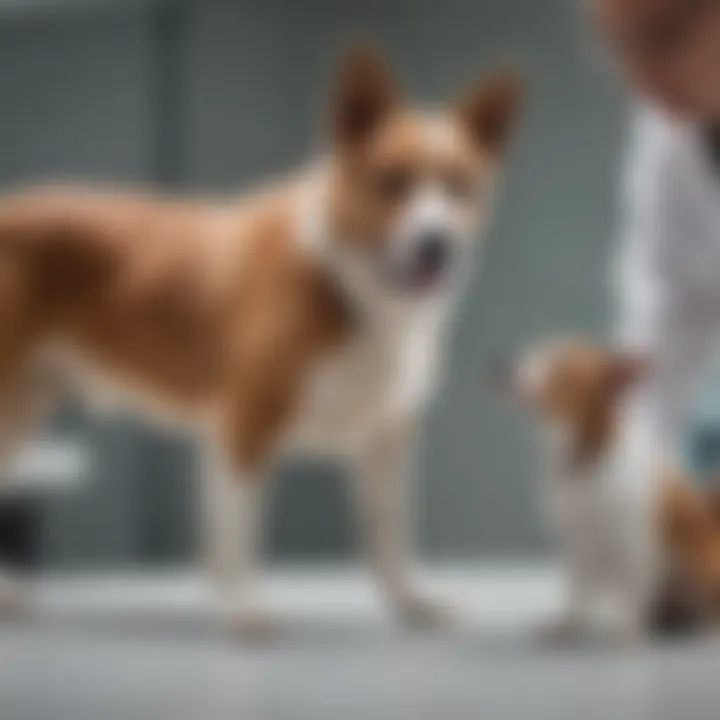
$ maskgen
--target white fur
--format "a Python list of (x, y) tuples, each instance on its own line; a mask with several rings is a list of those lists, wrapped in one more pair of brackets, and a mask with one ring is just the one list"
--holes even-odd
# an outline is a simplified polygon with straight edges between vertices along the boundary
[(406, 255), (413, 252), (415, 243), (427, 232), (439, 232), (457, 242), (464, 231), (459, 213), (445, 190), (436, 184), (428, 183), (417, 188), (398, 220), (392, 235), (390, 252), (396, 257), (396, 261), (401, 262)]
[(659, 569), (658, 542), (655, 523), (656, 501), (658, 494), (658, 474), (648, 443), (634, 432), (623, 414), (616, 441), (593, 463), (576, 471), (567, 470), (567, 449), (571, 442), (570, 428), (554, 428), (549, 446), (549, 474), (546, 479), (544, 501), (560, 540), (565, 557), (568, 581), (567, 603), (559, 620), (560, 628), (571, 629), (610, 620), (613, 630), (624, 636), (637, 636), (643, 631), (647, 618), (647, 611), (657, 584)]

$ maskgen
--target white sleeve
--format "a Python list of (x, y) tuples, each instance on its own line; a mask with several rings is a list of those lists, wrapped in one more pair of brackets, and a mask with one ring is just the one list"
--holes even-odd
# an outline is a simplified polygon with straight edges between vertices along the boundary
[(674, 228), (671, 161), (668, 145), (668, 133), (662, 122), (649, 111), (641, 111), (635, 119), (631, 142), (622, 180), (621, 231), (611, 277), (615, 310), (614, 330), (616, 339), (621, 345), (651, 351), (657, 342), (666, 296), (672, 285), (669, 278), (665, 276), (668, 269), (664, 251), (675, 244), (669, 236), (675, 232)]
[(720, 336), (720, 315), (697, 312), (697, 295), (704, 285), (698, 282), (698, 266), (702, 267), (703, 249), (697, 241), (693, 198), (689, 194), (685, 174), (687, 137), (661, 119), (645, 113), (636, 120), (633, 144), (624, 180), (624, 227), (613, 278), (617, 308), (616, 338), (622, 345), (649, 353), (653, 371), (637, 394), (637, 402), (632, 405), (635, 427), (661, 448), (663, 456), (677, 451), (694, 396), (707, 373)]

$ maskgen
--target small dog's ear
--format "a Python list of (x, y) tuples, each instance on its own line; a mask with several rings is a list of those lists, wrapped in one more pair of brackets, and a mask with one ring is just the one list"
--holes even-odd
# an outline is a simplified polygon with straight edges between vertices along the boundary
[(513, 129), (520, 114), (523, 94), (523, 80), (516, 70), (506, 70), (497, 73), (489, 78), (484, 78), (477, 81), (462, 95), (455, 107), (456, 114), (462, 124), (467, 128), (478, 147), (494, 156), (500, 156), (504, 150)]
[(616, 351), (612, 357), (608, 371), (608, 390), (613, 395), (620, 395), (631, 388), (644, 377), (650, 368), (650, 360), (645, 354), (626, 351)]
[(332, 103), (332, 118), (333, 130), (336, 142), (341, 147), (356, 146), (366, 140), (377, 125), (391, 110), (398, 101), (399, 93), (395, 82), (384, 60), (374, 48), (367, 44), (354, 44), (345, 54), (335, 81)]

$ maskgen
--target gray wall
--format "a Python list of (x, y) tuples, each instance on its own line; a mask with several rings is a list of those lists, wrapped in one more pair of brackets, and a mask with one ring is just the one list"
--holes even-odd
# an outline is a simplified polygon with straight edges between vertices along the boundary
[[(358, 34), (379, 38), (413, 91), (430, 101), (447, 97), (474, 74), (507, 57), (525, 67), (530, 93), (526, 117), (513, 154), (502, 204), (479, 277), (461, 313), (455, 332), (451, 364), (441, 398), (430, 417), (421, 466), (420, 537), (428, 554), (454, 557), (538, 552), (544, 543), (533, 513), (532, 464), (523, 427), (492, 396), (484, 371), (490, 355), (557, 329), (602, 330), (605, 320), (605, 267), (612, 227), (613, 189), (622, 137), (622, 104), (585, 53), (572, 0), (366, 0), (362, 2), (335, 0), (199, 0), (181, 5), (177, 16), (137, 3), (123, 10), (38, 13), (0, 23), (0, 152), (3, 180), (49, 173), (174, 182), (201, 189), (232, 188), (267, 177), (307, 157), (317, 146), (321, 125), (320, 100), (341, 41)], [(134, 429), (115, 428), (100, 435), (113, 438), (101, 480), (82, 495), (53, 503), (49, 524), (55, 527), (52, 546), (66, 544), (60, 559), (90, 559), (167, 559), (184, 555), (193, 543), (189, 455), (175, 444)], [(349, 552), (354, 543), (343, 487), (330, 469), (304, 467), (286, 472), (277, 494), (271, 545), (278, 555), (317, 556)], [(85, 522), (59, 520), (73, 501)], [(90, 521), (98, 507), (102, 522)]]

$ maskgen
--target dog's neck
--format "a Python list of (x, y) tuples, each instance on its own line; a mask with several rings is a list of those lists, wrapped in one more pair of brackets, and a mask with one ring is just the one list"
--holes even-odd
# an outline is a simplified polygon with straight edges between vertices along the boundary
[(330, 196), (331, 170), (329, 162), (321, 161), (310, 168), (299, 183), (296, 197), (298, 218), (298, 242), (333, 279), (347, 299), (358, 319), (368, 328), (392, 335), (426, 317), (438, 317), (446, 315), (452, 307), (457, 293), (450, 287), (422, 298), (403, 297), (392, 289), (378, 273), (371, 272), (367, 265), (354, 259), (334, 234), (331, 224)]

